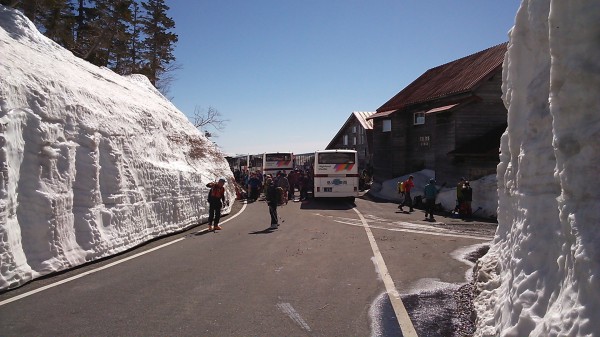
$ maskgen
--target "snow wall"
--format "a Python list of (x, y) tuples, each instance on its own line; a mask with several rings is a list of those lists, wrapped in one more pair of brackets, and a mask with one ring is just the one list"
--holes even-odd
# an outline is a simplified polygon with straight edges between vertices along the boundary
[(501, 157), (497, 172), (499, 204), (498, 209), (498, 229), (490, 251), (480, 262), (476, 274), (478, 295), (474, 302), (478, 316), (476, 336), (600, 336), (600, 205), (600, 181), (598, 177), (600, 159), (600, 2), (593, 0), (559, 1), (541, 0), (524, 0), (518, 10), (515, 25), (509, 34), (510, 42), (504, 64), (503, 81), (504, 100), (508, 108), (508, 128), (501, 141)]
[[(80, 59), (42, 35), (20, 12), (0, 6), (0, 290), (16, 287), (38, 276), (62, 270), (126, 250), (158, 236), (179, 231), (208, 217), (206, 199), (209, 190), (205, 185), (219, 177), (233, 179), (227, 163), (220, 151), (197, 130), (182, 113), (158, 92), (143, 75), (122, 77), (105, 68), (100, 68)], [(234, 199), (233, 185), (228, 184), (227, 197), (232, 203)], [(231, 205), (223, 211), (229, 214)]]

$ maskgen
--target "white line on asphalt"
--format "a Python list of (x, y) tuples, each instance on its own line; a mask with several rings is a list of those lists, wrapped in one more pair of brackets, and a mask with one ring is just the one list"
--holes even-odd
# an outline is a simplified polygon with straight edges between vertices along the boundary
[[(223, 224), (231, 220), (232, 220), (241, 214), (245, 209), (247, 205), (247, 202), (243, 202), (242, 205), (243, 203), (242, 210), (241, 208), (236, 214), (231, 217), (229, 217), (225, 220), (218, 223), (220, 224)], [(208, 231), (208, 227), (204, 229), (197, 232), (198, 233), (206, 232)]]
[(388, 271), (375, 239), (367, 222), (363, 215), (355, 207), (353, 209), (359, 217), (367, 234), (374, 256), (374, 258), (389, 297), (401, 330), (404, 337), (418, 337), (418, 336), (409, 316), (392, 279)]
[(283, 312), (288, 315), (291, 319), (307, 331), (311, 331), (311, 329), (309, 325), (305, 322), (299, 314), (292, 306), (290, 303), (278, 303), (276, 306)]
[[(437, 236), (452, 237), (472, 239), (485, 241), (489, 241), (493, 239), (493, 237), (488, 237), (472, 235), (461, 234), (457, 234), (448, 232), (436, 231), (437, 232), (431, 231), (419, 230), (415, 229), (401, 228), (392, 228), (380, 226), (375, 226), (371, 225), (368, 227), (391, 231), (395, 231), (411, 233), (429, 235)], [(340, 223), (353, 226), (362, 226), (364, 225), (354, 223), (352, 222), (337, 220), (334, 219), (334, 221)]]
[[(391, 222), (386, 219), (380, 218), (375, 221), (381, 224), (379, 225), (369, 225), (370, 228), (374, 228), (386, 230), (428, 235), (463, 238), (480, 240), (485, 241), (489, 241), (493, 239), (493, 236), (478, 235), (474, 235), (454, 233), (446, 229), (436, 229), (431, 227), (423, 226), (415, 223), (399, 221)], [(348, 218), (328, 216), (338, 223), (354, 226), (358, 226), (362, 227), (364, 226), (360, 220)], [(397, 225), (400, 226), (405, 226), (404, 228), (400, 227), (385, 227), (381, 225), (393, 226)], [(316, 213), (314, 215), (324, 216), (324, 215)], [(428, 230), (423, 230), (419, 228), (425, 228)]]
[[(185, 239), (185, 237), (180, 238), (153, 248), (105, 265), (96, 269), (91, 270), (65, 279), (27, 292), (5, 300), (0, 302), (0, 306), (16, 301), (40, 292), (86, 276), (117, 265), (133, 259), (168, 246), (172, 244), (176, 243)], [(242, 213), (246, 207), (244, 203), (242, 209), (238, 213), (222, 222), (225, 223), (233, 219)]]
[(80, 278), (97, 272), (114, 266), (138, 257), (151, 252), (165, 247), (180, 241), (185, 238), (179, 238), (179, 239), (172, 241), (145, 251), (105, 265), (96, 269), (85, 272), (68, 278), (45, 286), (39, 288), (5, 300), (0, 302), (0, 306), (13, 302), (40, 292), (60, 285)]

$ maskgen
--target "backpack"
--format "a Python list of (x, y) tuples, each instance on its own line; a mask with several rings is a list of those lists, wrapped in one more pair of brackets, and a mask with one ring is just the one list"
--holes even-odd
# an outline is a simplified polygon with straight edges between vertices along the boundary
[(213, 184), (209, 192), (208, 200), (211, 201), (215, 201), (219, 200), (223, 197), (224, 193), (224, 188), (220, 188), (217, 184)]
[(397, 185), (398, 189), (399, 194), (400, 193), (404, 193), (405, 191), (405, 182), (401, 181), (399, 181)]

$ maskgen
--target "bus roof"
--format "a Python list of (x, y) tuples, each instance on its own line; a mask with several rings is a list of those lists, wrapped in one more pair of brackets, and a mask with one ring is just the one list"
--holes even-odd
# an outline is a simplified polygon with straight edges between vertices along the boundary
[(314, 152), (317, 153), (329, 153), (344, 152), (348, 153), (357, 152), (356, 150), (348, 149), (330, 149), (326, 150), (318, 150)]

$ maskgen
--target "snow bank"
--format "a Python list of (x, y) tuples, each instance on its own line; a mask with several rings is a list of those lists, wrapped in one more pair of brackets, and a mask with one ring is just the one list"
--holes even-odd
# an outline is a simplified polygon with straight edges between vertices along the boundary
[[(491, 217), (496, 218), (498, 202), (496, 175), (490, 175), (470, 182), (473, 192), (472, 208), (478, 217)], [(424, 195), (424, 187), (428, 184), (430, 179), (435, 177), (435, 171), (427, 169), (385, 181), (382, 184), (374, 183), (369, 193), (379, 198), (395, 202), (399, 202), (403, 199), (397, 191), (397, 182), (407, 180), (409, 175), (413, 175), (413, 181), (415, 185), (411, 193), (412, 197)], [(437, 197), (436, 202), (441, 204), (444, 209), (449, 212), (455, 209), (456, 203), (456, 185), (443, 187)]]
[(592, 0), (566, 1), (524, 0), (517, 14), (515, 25), (510, 33), (510, 42), (504, 65), (503, 84), (504, 99), (508, 109), (508, 128), (501, 141), (501, 161), (498, 167), (499, 223), (497, 233), (489, 253), (480, 262), (477, 275), (479, 295), (475, 302), (478, 318), (476, 336), (590, 336), (600, 334), (600, 278), (600, 181), (597, 176), (600, 160), (600, 94), (600, 43), (600, 2)]
[[(38, 32), (30, 21), (17, 11), (0, 7), (0, 289), (16, 287), (38, 276), (61, 270), (126, 250), (155, 237), (180, 230), (207, 217), (206, 184), (218, 177), (232, 178), (227, 163), (214, 145), (200, 134), (180, 111), (156, 91), (144, 76), (122, 77), (105, 68), (96, 67), (76, 57)], [(228, 190), (229, 201), (235, 200), (232, 186)]]

